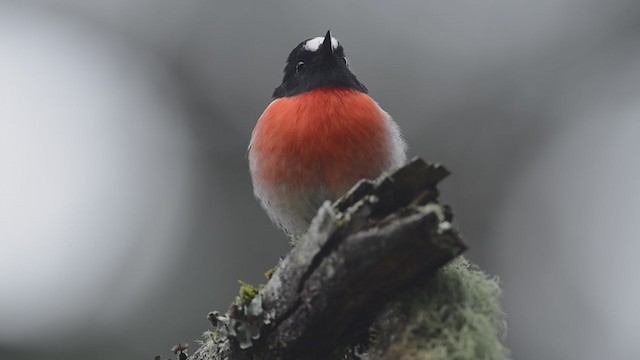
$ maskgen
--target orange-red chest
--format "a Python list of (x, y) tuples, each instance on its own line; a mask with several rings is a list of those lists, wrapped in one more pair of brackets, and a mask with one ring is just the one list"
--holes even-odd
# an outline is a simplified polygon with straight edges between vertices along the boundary
[(389, 166), (389, 153), (390, 139), (388, 119), (378, 105), (366, 94), (346, 89), (320, 89), (289, 98), (281, 98), (273, 101), (260, 118), (253, 132), (249, 155), (254, 179), (267, 187), (266, 191), (274, 191), (278, 189), (299, 190), (309, 187), (321, 186), (334, 193), (340, 193), (346, 190), (361, 178), (372, 178), (377, 176)]

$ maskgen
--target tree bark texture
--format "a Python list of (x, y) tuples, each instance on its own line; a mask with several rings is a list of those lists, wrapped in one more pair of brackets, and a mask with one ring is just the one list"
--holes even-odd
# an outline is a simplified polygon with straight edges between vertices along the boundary
[(307, 233), (280, 263), (268, 283), (252, 299), (232, 305), (225, 315), (209, 314), (214, 327), (200, 348), (191, 355), (191, 360), (245, 359), (321, 359), (344, 358), (348, 353), (355, 357), (354, 344), (365, 343), (373, 320), (398, 296), (425, 283), (444, 265), (465, 251), (466, 247), (451, 223), (452, 214), (449, 208), (438, 203), (436, 184), (449, 174), (443, 166), (414, 159), (405, 166), (374, 181), (363, 180), (334, 204), (327, 202), (320, 208)]

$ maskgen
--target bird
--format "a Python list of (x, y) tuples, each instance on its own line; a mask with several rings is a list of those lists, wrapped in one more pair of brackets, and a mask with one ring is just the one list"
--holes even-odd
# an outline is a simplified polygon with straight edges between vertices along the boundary
[(301, 236), (306, 232), (320, 205), (327, 200), (334, 201), (362, 179), (375, 179), (387, 171), (400, 166), (406, 161), (407, 146), (396, 122), (368, 94), (368, 90), (354, 75), (341, 43), (328, 30), (324, 37), (314, 37), (301, 42), (290, 53), (287, 59), (281, 84), (273, 91), (272, 100), (259, 118), (252, 132), (248, 150), (249, 167), (255, 196), (272, 221), (290, 237)]

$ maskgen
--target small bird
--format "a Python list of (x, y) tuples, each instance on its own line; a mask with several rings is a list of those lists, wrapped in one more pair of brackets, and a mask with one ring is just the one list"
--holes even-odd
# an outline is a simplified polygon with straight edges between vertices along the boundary
[(298, 236), (306, 232), (320, 205), (326, 200), (334, 200), (343, 194), (361, 179), (375, 179), (385, 171), (402, 165), (406, 159), (406, 145), (394, 120), (367, 94), (368, 90), (351, 71), (342, 46), (329, 30), (325, 36), (305, 40), (293, 49), (287, 59), (282, 82), (273, 92), (273, 100), (260, 116), (252, 133), (248, 151), (249, 165), (255, 195), (273, 222), (289, 235)]

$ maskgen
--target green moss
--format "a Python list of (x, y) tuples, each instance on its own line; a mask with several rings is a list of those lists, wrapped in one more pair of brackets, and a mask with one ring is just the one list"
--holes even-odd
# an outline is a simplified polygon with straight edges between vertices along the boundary
[(264, 273), (264, 275), (267, 280), (271, 280), (272, 277), (275, 273), (277, 269), (277, 266), (274, 267), (268, 270)]
[(235, 299), (235, 303), (240, 306), (241, 305), (248, 305), (255, 297), (262, 288), (265, 286), (262, 284), (257, 287), (239, 280), (240, 286), (239, 295)]
[(490, 277), (462, 257), (459, 257), (442, 269), (438, 273), (425, 289), (412, 291), (394, 306), (391, 314), (401, 319), (397, 335), (384, 351), (383, 359), (422, 360), (496, 360), (509, 358), (509, 351), (500, 341), (506, 330), (506, 323), (499, 302), (501, 292), (497, 279)]

